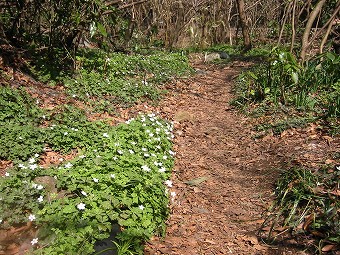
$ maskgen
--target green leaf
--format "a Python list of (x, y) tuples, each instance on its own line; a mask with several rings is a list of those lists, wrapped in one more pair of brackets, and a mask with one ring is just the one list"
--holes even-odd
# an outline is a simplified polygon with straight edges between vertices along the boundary
[(249, 75), (254, 79), (257, 80), (258, 77), (255, 75), (255, 73), (249, 71), (248, 74)]
[(335, 59), (335, 55), (329, 52), (326, 53), (327, 58), (331, 60), (332, 61), (336, 60)]
[(298, 82), (299, 76), (298, 78), (298, 73), (296, 72), (292, 72), (291, 76), (294, 83), (297, 84)]
[(101, 23), (97, 22), (97, 27), (102, 36), (107, 37), (107, 33), (106, 29)]
[(62, 212), (66, 214), (76, 212), (77, 210), (75, 206), (76, 205), (70, 204), (68, 205), (67, 205), (63, 208)]

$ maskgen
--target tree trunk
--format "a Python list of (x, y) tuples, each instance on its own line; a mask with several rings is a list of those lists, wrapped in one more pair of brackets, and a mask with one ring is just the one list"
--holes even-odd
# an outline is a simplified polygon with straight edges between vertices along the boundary
[(324, 4), (325, 4), (326, 0), (320, 0), (315, 7), (311, 13), (308, 19), (305, 29), (302, 39), (302, 45), (301, 47), (300, 58), (303, 63), (306, 57), (306, 53), (310, 45), (309, 41), (309, 37), (312, 27), (313, 24), (316, 18), (321, 11)]
[(244, 0), (236, 0), (237, 4), (239, 15), (242, 31), (244, 42), (244, 51), (247, 51), (251, 49), (252, 47), (251, 43), (250, 34), (249, 28), (247, 22), (247, 18), (245, 14), (245, 7)]

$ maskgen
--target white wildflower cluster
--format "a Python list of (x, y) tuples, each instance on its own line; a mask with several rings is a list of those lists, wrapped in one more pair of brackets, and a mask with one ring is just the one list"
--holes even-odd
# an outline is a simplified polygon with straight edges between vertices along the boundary
[[(169, 189), (173, 187), (173, 182), (171, 180), (167, 180), (163, 183), (169, 188), (166, 188), (165, 193), (167, 195), (169, 195)], [(170, 197), (172, 202), (174, 202), (176, 196), (176, 192), (174, 191), (170, 191)]]
[[(161, 142), (161, 137), (165, 135), (170, 140), (174, 138), (172, 133), (173, 129), (173, 123), (164, 123), (157, 117), (155, 113), (150, 113), (148, 114), (144, 114), (140, 116), (139, 120), (143, 123), (142, 126), (145, 127), (144, 131), (146, 135), (149, 139), (147, 141), (153, 144), (156, 142), (155, 149), (162, 152), (162, 146), (157, 142)], [(155, 153), (151, 153), (148, 148), (142, 147), (140, 155), (148, 161), (153, 159), (153, 164), (145, 164), (141, 166), (141, 170), (145, 172), (150, 172), (154, 169), (160, 173), (164, 173), (168, 170), (164, 167), (162, 162), (158, 162), (159, 158)], [(175, 155), (174, 151), (169, 150), (162, 156), (160, 156), (162, 160), (167, 160)], [(136, 154), (136, 151), (131, 149), (126, 150), (131, 154)], [(127, 119), (126, 124), (129, 124), (136, 119), (132, 118), (128, 120)], [(120, 155), (123, 155), (123, 151), (121, 149), (117, 149), (117, 153)], [(128, 142), (133, 145), (137, 145), (137, 141)], [(121, 144), (118, 143), (113, 144), (117, 147)], [(114, 160), (117, 160), (117, 157), (114, 157)]]
[(77, 206), (78, 210), (85, 210), (86, 205), (83, 203), (79, 203)]
[(39, 190), (42, 190), (44, 187), (40, 184), (32, 183), (32, 188)]
[[(27, 163), (22, 163), (18, 164), (18, 167), (22, 169), (29, 169), (33, 171), (34, 170), (38, 168), (39, 167), (37, 163), (37, 159), (39, 156), (39, 154), (35, 154), (34, 156), (28, 159)], [(42, 168), (41, 166), (40, 168)]]
[(33, 246), (38, 243), (38, 238), (34, 238), (31, 242), (32, 246)]

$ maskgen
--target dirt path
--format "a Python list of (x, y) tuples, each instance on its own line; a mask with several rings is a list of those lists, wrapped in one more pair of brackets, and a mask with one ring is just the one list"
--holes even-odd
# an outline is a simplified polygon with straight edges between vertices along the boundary
[(257, 240), (256, 233), (262, 222), (261, 215), (268, 204), (274, 178), (277, 174), (272, 169), (280, 163), (281, 159), (269, 149), (263, 141), (257, 142), (252, 139), (251, 127), (249, 121), (234, 110), (230, 108), (229, 103), (232, 98), (231, 91), (234, 77), (238, 74), (243, 66), (236, 63), (233, 67), (226, 67), (207, 70), (192, 79), (177, 82), (170, 90), (170, 95), (162, 104), (161, 110), (177, 120), (175, 132), (175, 139), (176, 163), (173, 172), (173, 187), (171, 191), (177, 193), (171, 205), (171, 214), (165, 239), (161, 240), (156, 238), (149, 243), (146, 249), (146, 254), (198, 255), (223, 254), (305, 254), (286, 252), (267, 246)]

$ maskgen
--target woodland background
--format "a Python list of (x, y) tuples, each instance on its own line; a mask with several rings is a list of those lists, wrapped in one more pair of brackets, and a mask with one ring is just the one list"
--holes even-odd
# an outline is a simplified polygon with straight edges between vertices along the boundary
[(0, 3), (0, 43), (11, 47), (2, 47), (3, 51), (12, 51), (17, 48), (16, 53), (25, 53), (32, 50), (37, 53), (48, 52), (49, 56), (54, 57), (59, 54), (72, 60), (78, 47), (97, 47), (112, 50), (126, 51), (143, 47), (187, 48), (191, 47), (201, 49), (211, 45), (222, 44), (238, 45), (243, 43), (245, 51), (253, 46), (266, 43), (277, 44), (290, 44), (290, 50), (298, 54), (302, 60), (313, 50), (317, 49), (321, 52), (327, 47), (339, 50), (339, 19), (340, 1), (332, 0), (310, 0), (306, 1), (294, 0), (285, 1), (273, 0), (262, 1), (248, 0), (188, 0), (184, 1), (154, 0), (115, 0), (111, 1), (89, 0), (85, 1), (73, 0), (55, 0), (51, 1), (29, 0), (5, 0)]

